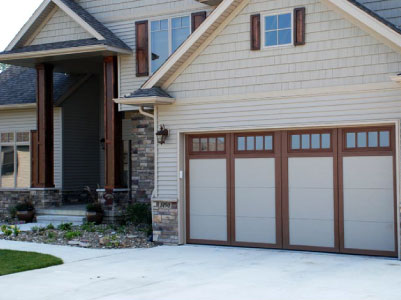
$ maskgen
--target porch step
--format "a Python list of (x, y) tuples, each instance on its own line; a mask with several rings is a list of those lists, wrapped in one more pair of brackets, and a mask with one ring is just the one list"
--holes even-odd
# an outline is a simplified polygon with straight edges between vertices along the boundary
[(37, 223), (45, 224), (47, 225), (52, 224), (56, 226), (65, 223), (71, 223), (74, 225), (80, 225), (84, 224), (85, 220), (85, 217), (79, 216), (58, 215), (37, 215), (36, 220), (37, 218)]
[(86, 212), (85, 205), (71, 205), (65, 206), (55, 208), (47, 209), (38, 209), (36, 212), (37, 223), (58, 225), (64, 223), (71, 223), (74, 225), (81, 225), (85, 222)]

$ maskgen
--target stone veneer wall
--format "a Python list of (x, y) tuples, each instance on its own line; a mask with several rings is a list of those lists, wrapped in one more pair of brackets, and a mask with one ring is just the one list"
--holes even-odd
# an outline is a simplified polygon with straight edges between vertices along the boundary
[(28, 201), (32, 202), (35, 208), (46, 208), (50, 207), (59, 206), (62, 204), (62, 196), (59, 190), (55, 190), (51, 189), (52, 190), (8, 190), (0, 191), (0, 215), (7, 216), (9, 215), (9, 210), (17, 204), (23, 202)]
[[(128, 119), (132, 121), (130, 128), (131, 132), (129, 137), (132, 142), (131, 156), (132, 168), (132, 183), (131, 187), (132, 191), (132, 197), (134, 202), (150, 203), (151, 198), (154, 187), (154, 120), (148, 117), (143, 116), (137, 112), (126, 112), (125, 117), (126, 121)], [(150, 110), (149, 113), (153, 113)]]
[(160, 242), (166, 244), (179, 244), (178, 235), (178, 209), (176, 201), (155, 201), (155, 199), (152, 203), (152, 210), (153, 240), (156, 242)]
[(104, 213), (103, 223), (112, 224), (118, 223), (122, 221), (125, 215), (128, 206), (131, 202), (129, 195), (129, 190), (117, 190), (112, 191), (100, 190), (97, 191), (99, 200), (103, 207)]

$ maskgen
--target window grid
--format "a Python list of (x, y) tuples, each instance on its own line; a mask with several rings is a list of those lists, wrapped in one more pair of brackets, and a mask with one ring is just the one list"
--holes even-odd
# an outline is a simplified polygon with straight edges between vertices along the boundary
[(332, 151), (332, 132), (296, 132), (289, 134), (288, 144), (289, 152), (313, 152), (320, 151), (318, 152), (327, 151)]
[(348, 130), (344, 132), (344, 150), (347, 151), (370, 150), (387, 150), (391, 149), (391, 128), (381, 128), (379, 129), (375, 129), (353, 130)]
[[(176, 16), (163, 19), (150, 20), (151, 31), (150, 29), (149, 34), (149, 39), (150, 43), (149, 52), (149, 57), (150, 57), (149, 61), (151, 73), (154, 73), (168, 58), (180, 45), (176, 45), (176, 49), (174, 49), (173, 40), (172, 42), (173, 37), (173, 33), (174, 29), (185, 29), (188, 28), (188, 34), (186, 38), (191, 34), (190, 30), (191, 26), (191, 19), (189, 15), (185, 15), (183, 16)], [(167, 31), (167, 55), (164, 59), (164, 61), (159, 61), (156, 66), (154, 56), (152, 56), (154, 43), (154, 33), (159, 32), (162, 27), (161, 22), (164, 22), (163, 31)], [(178, 21), (179, 18), (180, 20), (181, 27), (179, 28), (175, 25), (173, 26), (174, 21)], [(188, 21), (183, 21), (185, 19)], [(159, 22), (159, 26), (157, 25)]]
[(217, 136), (210, 136), (192, 137), (190, 143), (191, 147), (190, 151), (191, 153), (204, 154), (208, 154), (212, 153), (223, 154), (226, 152), (226, 140), (225, 136), (215, 135)]
[[(26, 131), (14, 131), (12, 132), (4, 132), (0, 133), (0, 189), (7, 189), (26, 188), (30, 187), (31, 178), (30, 161), (30, 132)], [(12, 148), (13, 156), (13, 182), (12, 186), (4, 187), (4, 181), (3, 176), (5, 172), (4, 169), (4, 155), (2, 150)], [(21, 149), (25, 149), (23, 148), (28, 149), (28, 159), (24, 162), (29, 164), (27, 172), (29, 172), (29, 176), (27, 185), (21, 186), (18, 185), (18, 170), (19, 166), (23, 164), (23, 160), (18, 158), (18, 155)]]
[(266, 134), (260, 133), (262, 134), (240, 135), (235, 135), (235, 152), (239, 154), (242, 153), (251, 153), (270, 152), (274, 152), (274, 141), (273, 134)]
[[(270, 48), (284, 46), (293, 45), (293, 34), (294, 30), (293, 21), (293, 12), (288, 12), (286, 13), (277, 14), (271, 15), (267, 15), (263, 17), (264, 23), (263, 44), (265, 48)], [(268, 40), (272, 38), (275, 39), (274, 42), (269, 43)], [(284, 36), (285, 40), (280, 42)]]

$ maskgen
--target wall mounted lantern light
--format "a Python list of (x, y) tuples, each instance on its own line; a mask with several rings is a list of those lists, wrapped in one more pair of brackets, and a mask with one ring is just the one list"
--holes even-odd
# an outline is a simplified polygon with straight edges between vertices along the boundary
[(162, 126), (161, 124), (160, 129), (156, 134), (157, 140), (159, 144), (165, 144), (165, 142), (169, 134), (168, 128), (167, 130), (163, 124)]

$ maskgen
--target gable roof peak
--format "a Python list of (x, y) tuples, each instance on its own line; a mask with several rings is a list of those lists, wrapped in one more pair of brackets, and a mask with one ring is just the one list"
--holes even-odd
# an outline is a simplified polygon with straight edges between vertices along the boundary
[(100, 41), (105, 41), (108, 45), (127, 50), (131, 50), (127, 45), (106, 27), (81, 6), (73, 0), (44, 0), (28, 21), (7, 47), (5, 52), (9, 52), (18, 48), (23, 48), (28, 40), (37, 33), (38, 29), (47, 21), (47, 17), (57, 8), (61, 10), (70, 17), (97, 40)]

